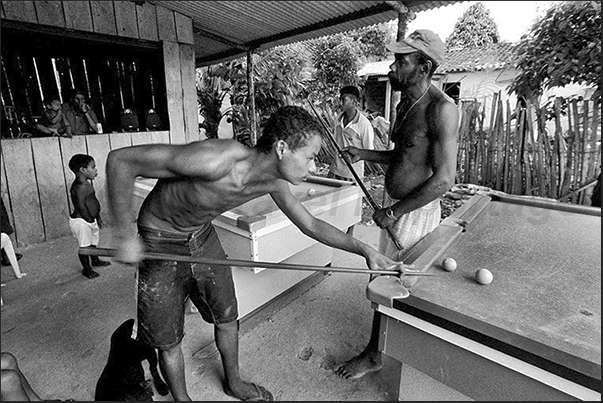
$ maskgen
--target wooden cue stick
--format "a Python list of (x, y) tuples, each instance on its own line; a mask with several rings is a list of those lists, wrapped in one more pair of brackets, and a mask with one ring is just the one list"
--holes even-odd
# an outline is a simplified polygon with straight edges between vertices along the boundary
[[(230, 259), (218, 259), (172, 254), (168, 254), (149, 252), (145, 252), (140, 255), (144, 259), (154, 260), (177, 261), (191, 263), (197, 263), (213, 265), (248, 267), (260, 267), (268, 269), (300, 270), (311, 271), (339, 272), (352, 273), (364, 273), (374, 275), (421, 276), (433, 276), (438, 274), (414, 271), (406, 269), (388, 270), (374, 270), (357, 268), (339, 267), (328, 267), (297, 264), (290, 264), (260, 261), (253, 261)], [(103, 248), (80, 247), (78, 253), (84, 255), (111, 257), (115, 257), (117, 253), (117, 249)], [(396, 266), (404, 266), (401, 262)]]
[[(375, 211), (381, 207), (377, 204), (374, 200), (355, 171), (350, 160), (349, 160), (348, 156), (344, 154), (341, 148), (332, 135), (328, 127), (322, 118), (318, 113), (308, 98), (307, 101), (322, 125), (324, 130), (327, 132), (329, 138), (335, 147), (341, 157), (344, 161), (354, 177), (358, 185), (363, 192), (372, 209)], [(397, 250), (402, 250), (402, 247), (392, 232), (392, 227), (385, 227), (391, 239), (395, 245), (399, 249)]]

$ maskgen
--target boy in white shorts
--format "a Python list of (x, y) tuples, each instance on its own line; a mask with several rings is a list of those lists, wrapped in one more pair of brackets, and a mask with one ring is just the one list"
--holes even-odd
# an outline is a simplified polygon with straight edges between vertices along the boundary
[[(69, 166), (75, 175), (75, 179), (70, 189), (70, 194), (74, 209), (70, 217), (70, 227), (73, 235), (78, 241), (79, 247), (96, 247), (99, 242), (99, 229), (102, 225), (102, 221), (100, 215), (100, 204), (95, 194), (91, 181), (98, 176), (98, 171), (93, 157), (83, 154), (76, 154), (69, 160)], [(106, 266), (112, 263), (100, 260), (97, 256), (90, 256), (77, 253), (83, 268), (82, 274), (90, 279), (98, 277), (100, 274), (93, 270), (91, 266)]]

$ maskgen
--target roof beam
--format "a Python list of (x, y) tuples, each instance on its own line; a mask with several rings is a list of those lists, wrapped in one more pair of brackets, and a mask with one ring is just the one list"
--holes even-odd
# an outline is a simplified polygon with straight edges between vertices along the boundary
[(244, 51), (250, 50), (250, 48), (242, 44), (234, 42), (221, 36), (215, 34), (198, 27), (193, 27), (193, 33), (213, 40), (218, 42), (223, 43), (231, 47)]

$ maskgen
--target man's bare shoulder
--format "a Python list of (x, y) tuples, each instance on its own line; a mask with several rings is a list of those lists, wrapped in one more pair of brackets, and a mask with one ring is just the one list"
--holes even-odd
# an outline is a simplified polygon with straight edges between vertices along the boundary
[(186, 147), (202, 150), (213, 150), (235, 152), (242, 150), (246, 148), (243, 144), (236, 140), (232, 139), (208, 139), (192, 142), (186, 145)]
[(196, 154), (210, 155), (220, 161), (228, 160), (233, 162), (244, 158), (248, 156), (251, 149), (236, 140), (230, 139), (208, 139), (205, 140), (189, 143), (186, 147), (189, 152)]
[(437, 91), (433, 91), (431, 94), (431, 99), (433, 104), (434, 103), (441, 107), (446, 105), (451, 106), (455, 106), (456, 108), (456, 104), (454, 100), (444, 92), (440, 89), (436, 87), (432, 87)]

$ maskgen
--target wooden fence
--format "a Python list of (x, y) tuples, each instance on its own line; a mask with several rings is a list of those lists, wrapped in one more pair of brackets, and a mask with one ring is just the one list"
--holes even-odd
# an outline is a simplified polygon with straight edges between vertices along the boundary
[(72, 234), (69, 228), (69, 217), (72, 207), (69, 190), (74, 177), (68, 166), (69, 159), (76, 153), (89, 154), (94, 158), (100, 175), (94, 181), (95, 192), (101, 204), (101, 215), (105, 224), (112, 225), (112, 219), (107, 201), (105, 164), (108, 153), (113, 149), (134, 145), (154, 143), (170, 143), (168, 130), (159, 132), (143, 132), (96, 134), (67, 138), (63, 137), (29, 138), (1, 140), (1, 194), (7, 208), (15, 231), (14, 235), (18, 246), (31, 245)]
[(545, 108), (535, 110), (531, 107), (511, 109), (508, 101), (504, 103), (499, 92), (494, 97), (490, 116), (485, 116), (475, 101), (462, 102), (462, 114), (459, 135), (457, 182), (474, 184), (516, 195), (530, 195), (555, 199), (572, 203), (590, 205), (590, 197), (600, 171), (601, 155), (600, 145), (601, 135), (600, 100), (568, 100), (567, 113), (561, 109), (562, 99), (557, 97), (550, 114), (554, 119), (547, 121)]

